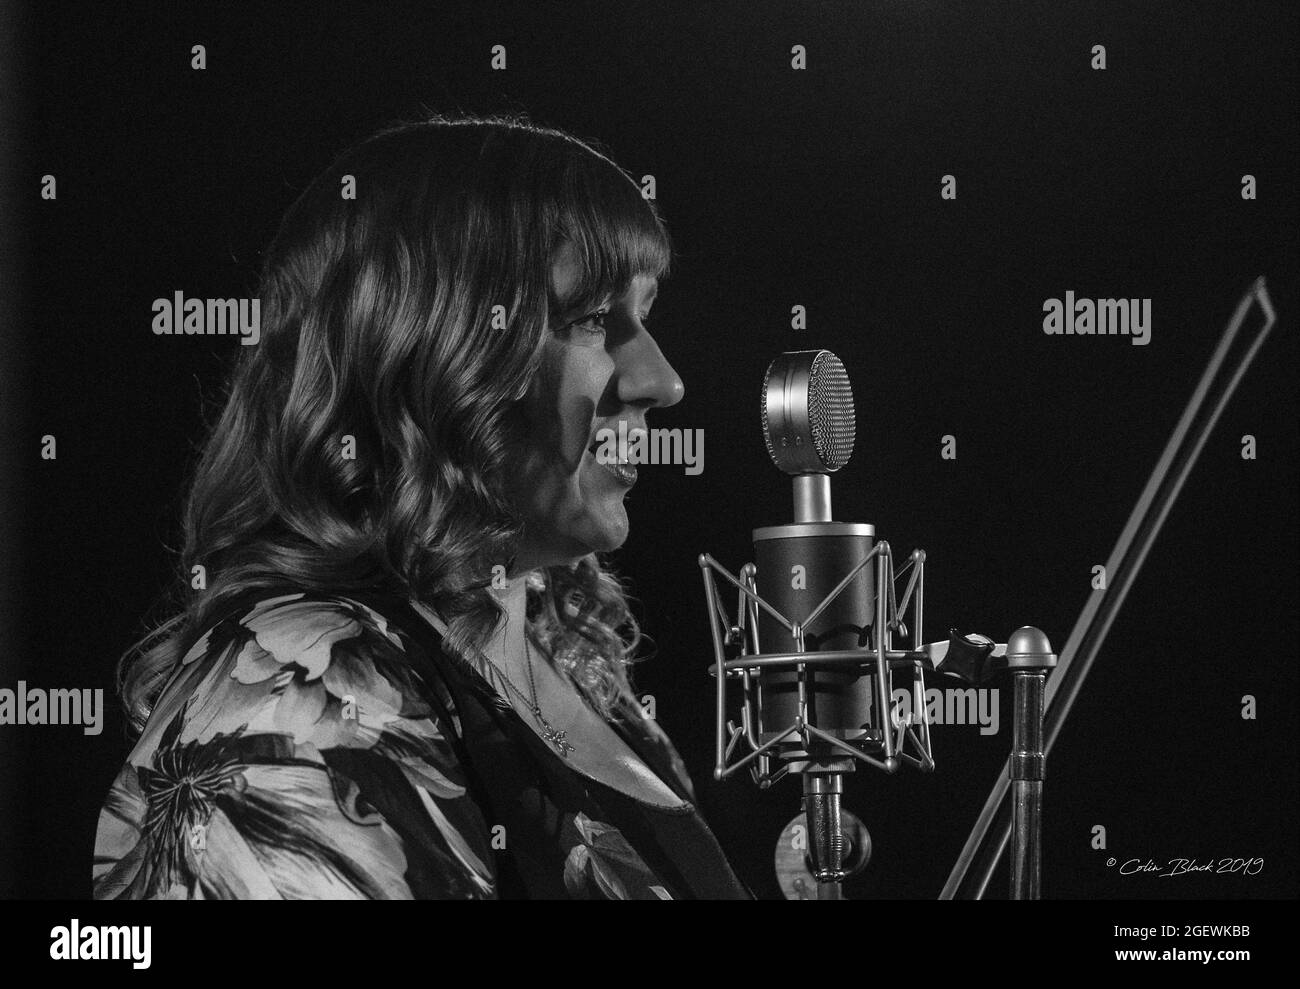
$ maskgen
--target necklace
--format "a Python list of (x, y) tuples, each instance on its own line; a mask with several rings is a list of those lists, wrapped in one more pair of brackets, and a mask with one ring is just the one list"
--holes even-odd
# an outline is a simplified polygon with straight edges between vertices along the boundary
[(543, 739), (555, 746), (560, 755), (567, 758), (570, 751), (576, 750), (574, 746), (566, 740), (567, 731), (555, 729), (544, 716), (537, 701), (536, 687), (531, 659), (531, 649), (527, 634), (525, 633), (525, 651), (530, 687), (531, 699), (525, 697), (521, 690), (516, 686), (506, 673), (488, 658), (486, 654), (479, 650), (480, 655), (524, 704), (529, 708), (541, 727)]
[[(567, 757), (570, 751), (575, 751), (576, 747), (566, 740), (567, 731), (554, 729), (544, 716), (537, 702), (535, 682), (532, 668), (530, 644), (525, 630), (525, 650), (532, 698), (528, 700), (510, 679), (481, 649), (475, 648), (479, 656), (502, 680), (531, 711), (541, 727), (544, 739), (554, 745), (561, 756)], [(448, 633), (447, 626), (435, 612), (414, 598), (412, 602), (416, 610), (426, 617), (438, 632), (445, 637)]]

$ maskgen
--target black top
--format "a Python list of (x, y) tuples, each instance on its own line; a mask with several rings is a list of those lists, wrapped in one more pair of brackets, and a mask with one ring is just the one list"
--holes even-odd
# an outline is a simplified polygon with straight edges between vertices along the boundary
[(617, 708), (610, 726), (666, 785), (688, 804), (677, 809), (648, 804), (578, 773), (522, 720), (514, 708), (475, 671), (444, 647), (441, 635), (408, 604), (400, 599), (360, 596), (363, 601), (408, 635), (419, 648), (408, 652), (422, 679), (444, 682), (455, 706), (453, 720), (460, 721), (462, 756), (471, 787), (491, 820), (505, 824), (507, 834), (518, 837), (496, 856), (500, 872), (499, 895), (504, 898), (568, 898), (573, 894), (565, 885), (565, 843), (561, 835), (563, 820), (581, 814), (591, 821), (613, 824), (674, 899), (699, 898), (714, 899), (751, 898), (751, 894), (735, 875), (710, 829), (694, 805), (694, 788), (682, 762), (667, 736), (629, 698)]

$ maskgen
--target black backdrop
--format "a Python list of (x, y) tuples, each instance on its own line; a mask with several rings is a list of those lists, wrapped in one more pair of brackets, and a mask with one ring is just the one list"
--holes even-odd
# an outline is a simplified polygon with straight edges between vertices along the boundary
[[(745, 781), (713, 783), (709, 640), (695, 555), (706, 549), (734, 569), (750, 558), (749, 529), (788, 520), (789, 486), (767, 461), (758, 428), (758, 387), (766, 362), (785, 349), (829, 347), (849, 366), (858, 399), (858, 453), (834, 486), (839, 518), (873, 522), (899, 553), (928, 550), (927, 637), (954, 625), (1003, 638), (1019, 624), (1039, 624), (1060, 648), (1241, 292), (1263, 273), (1281, 317), (1272, 339), (1215, 432), (1128, 600), (1048, 766), (1044, 894), (1050, 897), (1267, 897), (1296, 895), (1296, 274), (1297, 30), (1291, 3), (915, 3), (466, 3), (291, 6), (122, 3), (110, 10), (36, 5), (12, 14), (9, 158), (10, 309), (5, 346), (5, 637), (0, 686), (112, 687), (112, 667), (169, 580), (181, 481), (201, 431), (199, 396), (213, 394), (239, 346), (230, 338), (154, 337), (149, 303), (178, 289), (199, 298), (254, 294), (258, 257), (295, 194), (337, 151), (390, 120), (419, 112), (525, 110), (536, 120), (601, 140), (634, 175), (652, 173), (680, 258), (655, 307), (658, 338), (687, 383), (687, 398), (653, 424), (705, 429), (705, 472), (693, 478), (672, 467), (646, 470), (630, 499), (633, 535), (614, 561), (630, 579), (659, 652), (637, 675), (700, 785), (705, 810), (743, 877), (763, 896), (775, 896), (772, 843), (799, 803), (794, 779), (761, 794)], [(97, 808), (127, 749), (116, 708), (98, 738), (72, 728), (3, 726), (1, 893), (7, 896), (87, 896)], [(920, 899), (937, 895), (1010, 746), (1010, 684), (1002, 682), (1001, 732), (936, 726), (937, 773), (857, 774), (846, 801), (872, 829), (877, 855), (850, 895)], [(1043, 335), (1042, 302), (1069, 290), (1088, 297), (1151, 297), (1152, 341)], [(1260, 875), (1119, 876), (1105, 859), (1263, 856)], [(42, 435), (58, 436), (58, 460), (39, 459)], [(43, 174), (58, 177), (58, 200), (39, 199)], [(809, 329), (789, 328), (793, 304), (807, 305)], [(207, 70), (190, 69), (191, 45), (207, 46)], [(940, 459), (942, 435), (957, 436), (958, 460)], [(1240, 718), (1242, 694), (1258, 697), (1258, 719)], [(957, 176), (958, 199), (940, 199), (942, 175)], [(507, 70), (489, 68), (494, 44), (507, 46)], [(1258, 437), (1258, 460), (1239, 455), (1245, 433)], [(1092, 45), (1106, 45), (1107, 69), (1090, 69)], [(1258, 200), (1240, 198), (1245, 173), (1257, 177)], [(794, 44), (807, 47), (807, 70), (790, 68)], [(1108, 850), (1090, 847), (1093, 826), (1106, 826)]]

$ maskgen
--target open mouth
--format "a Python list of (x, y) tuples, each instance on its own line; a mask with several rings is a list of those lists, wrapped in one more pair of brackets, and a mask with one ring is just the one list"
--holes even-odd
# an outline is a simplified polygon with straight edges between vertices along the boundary
[(634, 485), (638, 477), (637, 468), (630, 463), (603, 462), (599, 452), (602, 445), (600, 442), (595, 442), (586, 450), (600, 468), (606, 471), (611, 475), (621, 484), (627, 487)]

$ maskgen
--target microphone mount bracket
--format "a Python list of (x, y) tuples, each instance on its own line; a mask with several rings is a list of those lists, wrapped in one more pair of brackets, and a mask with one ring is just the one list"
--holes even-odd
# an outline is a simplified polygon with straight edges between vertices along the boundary
[[(756, 566), (750, 562), (734, 575), (705, 552), (697, 560), (703, 579), (715, 661), (708, 671), (716, 679), (715, 779), (723, 780), (746, 768), (760, 789), (769, 788), (791, 771), (804, 777), (806, 825), (812, 837), (808, 859), (821, 898), (840, 899), (839, 884), (864, 865), (867, 856), (847, 857), (846, 825), (869, 850), (869, 839), (860, 822), (840, 810), (841, 778), (860, 762), (893, 774), (905, 763), (925, 772), (934, 771), (924, 679), (926, 671), (951, 675), (977, 685), (1008, 669), (1015, 675), (1015, 715), (1010, 781), (1016, 795), (1012, 887), (1013, 898), (1038, 899), (1041, 868), (1041, 812), (1045, 753), (1043, 749), (1043, 695), (1045, 680), (1058, 661), (1042, 631), (1026, 626), (1016, 631), (1005, 645), (950, 629), (948, 641), (923, 643), (924, 551), (917, 548), (897, 573), (888, 541), (880, 540), (801, 622), (789, 619), (756, 592)], [(865, 726), (851, 737), (839, 737), (810, 723), (806, 676), (810, 668), (853, 667), (872, 677), (880, 727)], [(804, 632), (866, 566), (876, 565), (870, 644), (862, 648), (807, 651)], [(769, 731), (762, 721), (761, 685), (766, 672), (794, 671), (798, 678), (797, 712), (790, 724)], [(759, 639), (759, 608), (789, 631), (794, 651), (763, 653)], [(895, 673), (910, 674), (912, 701), (910, 712), (889, 714)], [(740, 680), (743, 690), (740, 726), (727, 719), (727, 680)], [(736, 622), (732, 624), (719, 588), (718, 577), (737, 589)], [(895, 648), (894, 634), (907, 638), (909, 626), (903, 619), (911, 605), (911, 648)], [(912, 572), (900, 600), (895, 587), (910, 567)], [(736, 758), (742, 742), (749, 752)]]
[[(881, 539), (801, 621), (791, 621), (757, 593), (755, 564), (746, 564), (736, 576), (705, 552), (697, 558), (703, 577), (716, 663), (709, 670), (716, 680), (715, 779), (723, 780), (748, 767), (755, 783), (765, 789), (790, 770), (788, 764), (773, 769), (771, 757), (798, 742), (801, 749), (790, 756), (810, 751), (845, 756), (894, 774), (904, 762), (926, 772), (934, 770), (924, 692), (924, 669), (935, 668), (922, 643), (925, 551), (917, 549), (896, 574), (890, 544)], [(877, 731), (864, 730), (851, 742), (822, 730), (810, 723), (805, 678), (807, 669), (833, 665), (854, 666), (873, 676), (875, 701), (883, 726)], [(865, 568), (875, 563), (875, 621), (871, 628), (871, 645), (861, 649), (806, 651), (804, 633)], [(760, 696), (763, 670), (793, 670), (799, 676), (797, 714), (791, 723), (771, 730), (762, 724)], [(790, 632), (795, 651), (763, 654), (759, 643), (758, 612), (760, 608)], [(895, 731), (884, 728), (896, 673), (910, 674), (914, 713), (895, 717)], [(740, 679), (744, 696), (739, 727), (727, 719), (726, 680)], [(718, 587), (718, 576), (737, 589), (737, 622), (731, 622)], [(893, 633), (907, 634), (903, 616), (911, 605), (912, 650), (894, 648)], [(912, 572), (900, 600), (894, 587), (910, 568)], [(750, 751), (732, 762), (742, 740)]]

